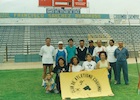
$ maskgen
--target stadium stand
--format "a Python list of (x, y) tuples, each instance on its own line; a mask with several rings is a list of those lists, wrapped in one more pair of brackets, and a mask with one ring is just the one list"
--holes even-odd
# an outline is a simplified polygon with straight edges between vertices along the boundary
[(67, 44), (67, 40), (70, 38), (73, 38), (75, 42), (75, 46), (76, 44), (78, 47), (79, 41), (80, 39), (84, 39), (86, 41), (86, 45), (88, 45), (89, 33), (92, 38), (93, 35), (95, 39), (99, 38), (102, 39), (107, 37), (109, 39), (113, 38), (116, 41), (124, 41), (126, 48), (131, 52), (129, 53), (133, 56), (134, 51), (132, 43), (132, 37), (133, 37), (135, 44), (137, 53), (139, 52), (140, 48), (140, 39), (139, 41), (140, 35), (139, 36), (140, 30), (140, 26), (132, 26), (130, 27), (126, 25), (123, 26), (119, 25), (65, 25), (57, 26), (53, 25), (55, 26), (0, 26), (0, 50), (2, 58), (4, 55), (4, 60), (6, 57), (6, 51), (5, 49), (7, 45), (8, 57), (8, 59), (14, 59), (15, 55), (34, 54), (38, 54), (39, 51), (41, 46), (44, 45), (44, 41), (46, 37), (50, 37), (52, 40), (52, 45), (56, 47), (54, 48), (57, 48), (57, 44), (60, 40), (64, 42), (64, 46), (68, 45)]

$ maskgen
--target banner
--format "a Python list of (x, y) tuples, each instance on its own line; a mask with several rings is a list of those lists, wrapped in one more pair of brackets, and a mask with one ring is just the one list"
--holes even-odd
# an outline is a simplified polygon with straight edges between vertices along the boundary
[(56, 9), (51, 8), (47, 8), (46, 11), (47, 14), (80, 14), (80, 9), (60, 9), (54, 8)]
[(83, 7), (81, 8), (86, 7), (87, 7), (87, 0), (74, 0), (74, 7)]
[(54, 0), (54, 7), (72, 7), (72, 0)]
[(47, 7), (52, 6), (52, 0), (39, 0), (39, 6), (42, 6)]
[(108, 72), (106, 68), (105, 69), (101, 69), (90, 71), (76, 72), (66, 73), (62, 73), (60, 74), (61, 90), (62, 99), (69, 99), (86, 98), (92, 97), (109, 96), (114, 96), (110, 87), (108, 76)]
[(85, 19), (109, 19), (109, 14), (51, 14), (37, 13), (0, 13), (0, 18), (70, 18)]

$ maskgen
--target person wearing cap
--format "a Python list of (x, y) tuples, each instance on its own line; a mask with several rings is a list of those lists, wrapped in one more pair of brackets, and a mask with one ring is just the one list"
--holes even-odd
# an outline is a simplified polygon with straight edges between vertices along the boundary
[(57, 66), (58, 62), (58, 60), (61, 56), (66, 62), (67, 58), (67, 53), (66, 49), (63, 48), (63, 42), (61, 41), (58, 42), (58, 47), (55, 52), (55, 61)]
[(91, 53), (89, 54), (93, 55), (93, 52), (95, 47), (93, 43), (94, 43), (93, 40), (90, 40), (89, 42), (88, 53)]

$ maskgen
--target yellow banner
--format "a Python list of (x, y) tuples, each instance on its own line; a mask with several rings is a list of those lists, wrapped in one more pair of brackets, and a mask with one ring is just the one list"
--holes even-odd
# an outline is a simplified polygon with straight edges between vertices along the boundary
[(86, 98), (92, 97), (109, 96), (113, 96), (114, 94), (113, 95), (112, 91), (110, 87), (108, 76), (108, 72), (106, 68), (105, 69), (101, 69), (90, 71), (76, 72), (66, 73), (62, 73), (60, 74), (61, 90), (62, 99), (69, 99)]

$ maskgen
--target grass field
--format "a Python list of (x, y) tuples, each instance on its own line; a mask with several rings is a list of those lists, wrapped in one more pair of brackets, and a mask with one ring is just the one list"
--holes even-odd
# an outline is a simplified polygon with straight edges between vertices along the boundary
[[(1, 70), (0, 73), (0, 100), (61, 100), (61, 95), (59, 94), (45, 94), (45, 91), (43, 87), (41, 87), (41, 83), (42, 81), (41, 77), (42, 73), (42, 69), (30, 69), (26, 70)], [(130, 64), (132, 65), (129, 65), (129, 76), (130, 84), (128, 85), (124, 85), (124, 81), (122, 76), (122, 84), (120, 85), (114, 85), (112, 81), (111, 86), (112, 90), (115, 95), (116, 96), (110, 97), (103, 97), (95, 98), (77, 99), (80, 100), (140, 100), (140, 95), (137, 94), (137, 87), (138, 79), (136, 66), (134, 64)]]

